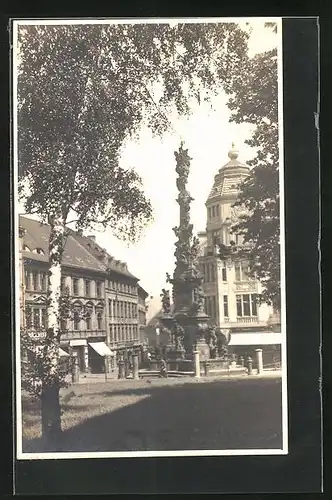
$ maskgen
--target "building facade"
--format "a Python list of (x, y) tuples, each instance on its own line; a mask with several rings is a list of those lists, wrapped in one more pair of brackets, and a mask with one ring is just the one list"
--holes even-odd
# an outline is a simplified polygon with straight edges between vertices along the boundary
[[(77, 354), (81, 371), (104, 372), (104, 362), (106, 358), (109, 364), (108, 369), (115, 369), (117, 356), (129, 349), (137, 349), (141, 347), (141, 330), (144, 325), (144, 316), (145, 308), (141, 306), (148, 294), (138, 284), (138, 278), (131, 274), (126, 263), (115, 259), (96, 243), (94, 236), (86, 236), (68, 229), (63, 254), (61, 273), (61, 289), (62, 297), (67, 297), (66, 306), (61, 316), (61, 348), (66, 352), (73, 352)], [(48, 247), (50, 227), (21, 215), (20, 220), (20, 229), (21, 251), (20, 256), (21, 278), (21, 326), (32, 336), (38, 338), (45, 335), (47, 323), (47, 295), (49, 262), (48, 255)]]
[[(236, 345), (237, 334), (241, 334), (242, 350), (256, 342), (261, 342), (261, 337), (257, 334), (265, 332), (264, 342), (270, 335), (269, 322), (272, 312), (272, 308), (266, 304), (259, 304), (257, 299), (262, 290), (260, 282), (249, 277), (249, 262), (242, 258), (233, 257), (222, 261), (219, 256), (219, 245), (223, 244), (227, 248), (243, 246), (242, 236), (231, 233), (231, 226), (238, 221), (239, 209), (233, 206), (238, 196), (239, 186), (249, 174), (249, 167), (238, 160), (238, 154), (233, 145), (229, 155), (229, 161), (219, 169), (214, 178), (214, 182), (206, 203), (207, 220), (206, 231), (199, 233), (201, 248), (200, 264), (204, 279), (205, 306), (206, 312), (211, 317), (211, 322), (223, 329), (229, 329), (232, 334), (231, 344)], [(247, 344), (243, 344), (243, 333), (247, 333)], [(275, 337), (270, 341), (275, 343)]]

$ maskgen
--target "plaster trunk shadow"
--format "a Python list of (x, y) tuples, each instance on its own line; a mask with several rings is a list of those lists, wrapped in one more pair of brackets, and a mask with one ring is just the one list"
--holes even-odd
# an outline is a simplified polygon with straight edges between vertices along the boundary
[(276, 381), (254, 381), (245, 388), (239, 384), (221, 384), (217, 382), (210, 384), (174, 387), (156, 387), (149, 390), (151, 396), (134, 404), (88, 420), (62, 433), (61, 451), (146, 451), (212, 449), (280, 449), (282, 445), (281, 384)]

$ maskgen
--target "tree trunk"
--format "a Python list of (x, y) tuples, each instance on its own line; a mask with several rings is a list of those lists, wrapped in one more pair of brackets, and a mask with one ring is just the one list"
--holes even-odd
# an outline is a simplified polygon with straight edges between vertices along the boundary
[(59, 399), (59, 385), (55, 382), (52, 384), (45, 384), (42, 390), (41, 399), (42, 434), (45, 451), (57, 451), (60, 449), (61, 429), (61, 411)]
[(59, 321), (61, 285), (61, 261), (63, 250), (65, 226), (62, 217), (50, 216), (49, 221), (51, 227), (49, 245), (49, 272), (47, 302), (47, 326), (48, 324), (44, 353), (47, 370), (46, 377), (44, 378), (41, 399), (42, 436), (46, 449), (50, 449), (54, 450), (58, 448), (61, 434), (61, 411), (59, 399), (59, 349), (60, 345), (59, 332)]

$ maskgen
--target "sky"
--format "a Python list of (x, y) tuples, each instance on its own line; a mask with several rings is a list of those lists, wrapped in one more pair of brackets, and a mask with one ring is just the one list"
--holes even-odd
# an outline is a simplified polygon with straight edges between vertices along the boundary
[[(225, 95), (221, 92), (219, 96), (213, 98), (212, 105), (203, 102), (201, 105), (195, 104), (192, 115), (189, 119), (180, 119), (173, 115), (168, 116), (176, 132), (166, 134), (162, 138), (154, 138), (148, 128), (143, 128), (138, 139), (127, 141), (122, 150), (121, 164), (124, 168), (133, 167), (142, 177), (144, 193), (151, 201), (154, 212), (154, 220), (146, 229), (138, 243), (131, 245), (120, 241), (112, 235), (111, 229), (101, 232), (94, 231), (98, 243), (117, 259), (127, 262), (130, 271), (140, 279), (140, 283), (150, 296), (158, 299), (162, 288), (167, 288), (165, 281), (166, 272), (173, 273), (174, 267), (174, 250), (175, 236), (171, 228), (179, 224), (179, 209), (175, 200), (177, 196), (174, 152), (183, 140), (192, 160), (188, 186), (191, 195), (194, 199), (191, 206), (191, 217), (195, 232), (204, 230), (206, 223), (205, 202), (213, 183), (214, 176), (223, 165), (229, 161), (228, 154), (233, 141), (239, 153), (239, 160), (245, 162), (254, 157), (255, 151), (244, 143), (250, 137), (252, 129), (250, 125), (229, 123), (230, 112), (227, 107)], [(278, 38), (270, 29), (264, 27), (265, 20), (250, 20), (252, 28), (249, 44), (249, 50), (252, 55), (259, 52), (263, 52), (277, 46)], [(23, 208), (19, 205), (19, 213), (23, 213)]]

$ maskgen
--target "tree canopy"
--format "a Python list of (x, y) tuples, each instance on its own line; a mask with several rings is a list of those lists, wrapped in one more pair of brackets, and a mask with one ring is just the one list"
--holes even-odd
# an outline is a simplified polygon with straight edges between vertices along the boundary
[[(171, 126), (166, 115), (173, 106), (179, 114), (190, 114), (189, 99), (200, 99), (200, 90), (205, 89), (218, 94), (221, 84), (225, 90), (230, 90), (235, 74), (239, 72), (247, 58), (247, 34), (234, 23), (209, 24), (171, 24), (59, 25), (28, 25), (19, 27), (18, 104), (19, 170), (22, 187), (29, 184), (29, 194), (24, 201), (27, 213), (36, 212), (43, 218), (56, 210), (66, 222), (69, 212), (76, 213), (77, 227), (86, 227), (96, 222), (111, 226), (118, 236), (135, 238), (144, 224), (152, 215), (152, 209), (142, 190), (141, 180), (134, 170), (125, 170), (119, 166), (119, 154), (125, 139), (138, 131), (142, 123), (147, 123), (156, 134), (161, 134)], [(152, 89), (157, 81), (160, 86), (161, 95), (157, 100)]]
[(255, 157), (249, 164), (253, 167), (249, 175), (241, 186), (239, 198), (235, 205), (245, 207), (247, 213), (241, 216), (239, 223), (235, 224), (231, 230), (244, 236), (244, 243), (249, 244), (250, 251), (248, 253), (251, 266), (251, 275), (257, 277), (263, 285), (262, 299), (280, 309), (280, 220), (279, 173), (278, 109), (277, 49), (256, 55), (241, 75), (241, 81), (237, 82), (235, 90), (235, 96), (230, 99), (229, 106), (232, 111), (232, 120), (238, 123), (245, 122), (255, 124), (253, 136), (245, 142), (257, 150)]

